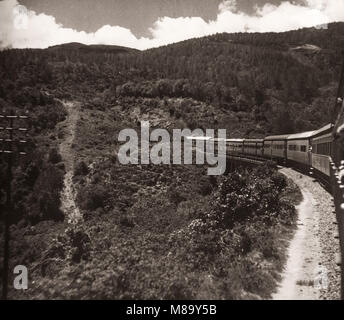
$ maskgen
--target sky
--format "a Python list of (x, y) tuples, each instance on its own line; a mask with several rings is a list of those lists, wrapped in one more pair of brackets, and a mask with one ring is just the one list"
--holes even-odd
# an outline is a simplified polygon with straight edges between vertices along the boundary
[(344, 21), (344, 0), (104, 0), (98, 1), (86, 0), (0, 0), (0, 48), (44, 48), (54, 45), (71, 42), (79, 42), (87, 44), (105, 44), (118, 45), (141, 49), (151, 48), (192, 38), (204, 36), (220, 32), (279, 32), (320, 25), (325, 25), (330, 22)]

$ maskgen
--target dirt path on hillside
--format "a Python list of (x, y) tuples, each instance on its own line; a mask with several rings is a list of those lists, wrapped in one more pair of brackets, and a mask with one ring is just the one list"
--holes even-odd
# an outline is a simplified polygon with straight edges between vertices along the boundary
[(65, 108), (68, 114), (66, 120), (61, 123), (60, 129), (63, 133), (63, 137), (59, 147), (59, 151), (62, 157), (63, 161), (65, 165), (66, 172), (64, 178), (64, 185), (63, 189), (61, 193), (61, 209), (65, 214), (68, 219), (68, 223), (77, 223), (81, 219), (81, 215), (79, 209), (76, 205), (75, 198), (76, 200), (76, 191), (75, 191), (72, 179), (73, 179), (75, 157), (75, 153), (73, 149), (73, 143), (75, 136), (75, 131), (77, 122), (79, 118), (79, 104), (72, 102), (63, 102)]
[(336, 225), (334, 224), (335, 216), (332, 212), (332, 197), (314, 179), (287, 168), (284, 168), (279, 171), (290, 178), (300, 187), (303, 197), (302, 203), (297, 207), (298, 213), (297, 229), (293, 238), (290, 243), (288, 251), (288, 258), (277, 293), (273, 295), (273, 300), (307, 300), (330, 299), (339, 299), (340, 295), (340, 270), (336, 265), (336, 255), (339, 251), (339, 242), (334, 238)]

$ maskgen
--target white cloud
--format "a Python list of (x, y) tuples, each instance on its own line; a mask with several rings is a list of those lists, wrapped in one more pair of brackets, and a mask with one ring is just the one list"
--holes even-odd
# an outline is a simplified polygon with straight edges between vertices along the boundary
[(219, 6), (219, 10), (220, 12), (229, 11), (235, 12), (237, 9), (237, 4), (236, 0), (224, 0)]
[(257, 7), (254, 15), (248, 15), (242, 12), (238, 11), (235, 0), (227, 0), (222, 2), (219, 7), (219, 11), (216, 19), (208, 22), (199, 17), (187, 17), (173, 18), (165, 17), (159, 18), (149, 30), (151, 34), (150, 38), (137, 38), (129, 29), (118, 26), (105, 25), (92, 34), (64, 27), (56, 21), (54, 17), (44, 14), (38, 14), (19, 5), (17, 0), (2, 0), (0, 4), (0, 47), (6, 47), (23, 48), (27, 47), (40, 48), (45, 48), (49, 46), (69, 42), (79, 42), (87, 44), (109, 44), (126, 46), (141, 49), (159, 46), (192, 38), (213, 34), (219, 32), (239, 32), (243, 31), (254, 32), (266, 32), (271, 31), (278, 32), (324, 24), (335, 21), (344, 21), (344, 0), (304, 0), (304, 5), (298, 5), (291, 1), (285, 1), (278, 5), (267, 4), (262, 7)]

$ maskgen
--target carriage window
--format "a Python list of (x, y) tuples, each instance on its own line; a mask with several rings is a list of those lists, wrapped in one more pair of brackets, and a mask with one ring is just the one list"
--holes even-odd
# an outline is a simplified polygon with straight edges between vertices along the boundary
[(325, 143), (320, 143), (313, 146), (315, 147), (313, 152), (320, 155), (330, 155), (331, 153), (331, 143), (329, 142)]
[(306, 152), (306, 148), (307, 149), (305, 145), (302, 145), (301, 148), (301, 152)]

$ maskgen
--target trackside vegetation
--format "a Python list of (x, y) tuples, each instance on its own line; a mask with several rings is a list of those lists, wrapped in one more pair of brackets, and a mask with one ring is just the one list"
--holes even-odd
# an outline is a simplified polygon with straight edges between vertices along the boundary
[[(204, 175), (205, 169), (182, 167), (169, 175), (164, 172), (165, 180), (149, 197), (144, 193), (144, 180), (135, 193), (135, 201), (125, 210), (114, 203), (95, 199), (90, 208), (88, 203), (84, 206), (85, 222), (75, 226), (60, 226), (54, 237), (46, 240), (46, 246), (41, 244), (40, 230), (49, 225), (40, 225), (35, 228), (14, 229), (16, 250), (22, 254), (30, 252), (25, 258), (34, 270), (32, 277), (35, 281), (31, 284), (29, 289), (19, 296), (33, 299), (39, 298), (60, 299), (254, 299), (269, 298), (276, 286), (285, 257), (285, 247), (294, 229), (296, 217), (294, 205), (301, 199), (300, 191), (278, 171), (272, 162), (256, 168), (240, 168), (214, 182)], [(103, 185), (99, 196), (112, 192)], [(164, 185), (172, 185), (167, 194)], [(133, 168), (124, 170), (126, 176)], [(190, 185), (189, 180), (198, 182)], [(23, 236), (26, 242), (19, 241)], [(173, 185), (175, 178), (179, 183)]]

